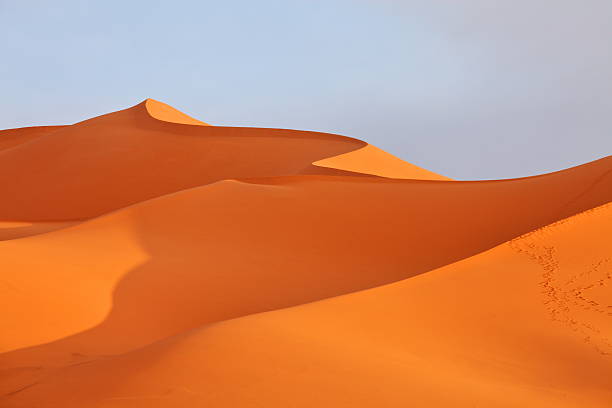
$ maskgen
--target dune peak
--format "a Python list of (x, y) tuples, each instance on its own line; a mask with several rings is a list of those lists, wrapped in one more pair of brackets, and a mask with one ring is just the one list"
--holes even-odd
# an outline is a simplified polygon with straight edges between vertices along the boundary
[(194, 118), (180, 111), (165, 103), (151, 98), (147, 98), (142, 103), (150, 116), (156, 119), (167, 122), (183, 124), (206, 126), (210, 126), (209, 124)]
[(368, 144), (362, 148), (335, 156), (323, 159), (313, 163), (317, 166), (374, 175), (387, 178), (410, 179), (435, 180), (452, 180), (444, 176), (422, 168), (398, 158), (387, 152), (372, 145)]

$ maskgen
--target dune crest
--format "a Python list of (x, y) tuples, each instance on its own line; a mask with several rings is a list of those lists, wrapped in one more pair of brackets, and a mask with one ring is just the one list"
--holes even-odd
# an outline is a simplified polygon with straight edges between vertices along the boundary
[(147, 112), (154, 118), (159, 120), (173, 123), (194, 125), (207, 126), (211, 125), (191, 117), (162, 102), (149, 98), (144, 101)]

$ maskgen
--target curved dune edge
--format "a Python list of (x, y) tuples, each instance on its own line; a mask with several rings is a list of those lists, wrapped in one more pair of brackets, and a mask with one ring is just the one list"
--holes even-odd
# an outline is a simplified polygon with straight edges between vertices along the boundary
[(294, 307), (252, 315), (212, 325), (176, 336), (126, 354), (56, 370), (3, 399), (4, 407), (44, 406), (80, 407), (84, 406), (135, 407), (159, 406), (286, 407), (289, 400), (293, 406), (367, 407), (382, 406), (472, 407), (476, 404), (502, 408), (524, 406), (576, 408), (580, 407), (607, 408), (612, 397), (612, 327), (610, 271), (610, 244), (606, 238), (612, 235), (612, 205), (608, 204), (531, 232), (475, 256), (400, 282)]
[(452, 180), (449, 178), (438, 174), (404, 161), (372, 145), (369, 144), (359, 149), (346, 153), (314, 162), (313, 165), (323, 167), (356, 172), (390, 178), (405, 179), (440, 180)]
[(149, 98), (147, 98), (143, 103), (148, 113), (154, 118), (162, 121), (181, 124), (207, 126), (211, 126), (209, 124), (194, 118), (162, 102)]

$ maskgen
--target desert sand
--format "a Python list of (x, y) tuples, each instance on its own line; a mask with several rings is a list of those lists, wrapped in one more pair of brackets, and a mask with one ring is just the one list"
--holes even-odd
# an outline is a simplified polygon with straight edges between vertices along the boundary
[(0, 407), (475, 407), (610, 407), (612, 394), (612, 203), (612, 156), (553, 173), (524, 178), (492, 181), (456, 181), (406, 162), (363, 141), (339, 135), (307, 131), (212, 126), (151, 98), (133, 107), (67, 126), (44, 126), (0, 131), (0, 242)]

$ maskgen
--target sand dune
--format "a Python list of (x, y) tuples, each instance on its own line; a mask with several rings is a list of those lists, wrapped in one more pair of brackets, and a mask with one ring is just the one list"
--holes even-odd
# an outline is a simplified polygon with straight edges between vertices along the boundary
[(5, 329), (0, 339), (0, 404), (7, 407), (54, 406), (331, 406), (603, 406), (612, 399), (609, 282), (612, 248), (610, 242), (612, 187), (612, 157), (546, 175), (508, 180), (458, 182), (412, 165), (359, 140), (336, 135), (303, 131), (209, 126), (151, 98), (134, 107), (63, 127), (13, 129), (0, 132), (0, 186), (9, 199), (0, 201), (0, 317)]
[[(81, 354), (94, 355), (121, 352), (201, 324), (302, 303), (395, 281), (459, 260), (558, 219), (609, 201), (612, 196), (612, 177), (605, 175), (612, 165), (608, 159), (541, 177), (495, 182), (437, 182), (352, 178), (333, 176), (305, 176), (225, 181), (154, 199), (70, 229), (28, 239), (0, 243), (0, 268), (5, 271), (5, 281), (21, 290), (7, 294), (3, 300), (8, 305), (21, 304), (22, 314), (11, 319), (10, 307), (4, 321), (11, 321), (12, 338), (1, 346), (4, 351), (57, 339), (101, 323), (113, 304), (113, 311), (77, 351)], [(84, 321), (72, 316), (70, 320), (48, 304), (54, 298), (59, 310), (73, 309)], [(45, 253), (45, 257), (28, 260), (27, 253)], [(97, 306), (79, 308), (84, 297)], [(59, 271), (64, 278), (60, 281), (48, 271)], [(44, 331), (41, 322), (57, 321)], [(64, 281), (74, 282), (70, 296)], [(39, 329), (31, 334), (30, 327), (39, 320)]]
[(0, 152), (0, 185), (4, 193), (13, 199), (0, 201), (0, 220), (25, 221), (62, 221), (88, 219), (154, 197), (226, 179), (306, 174), (314, 161), (343, 153), (365, 145), (362, 141), (330, 134), (276, 129), (226, 128), (211, 126), (193, 126), (154, 119), (150, 112), (151, 106), (158, 106), (153, 112), (160, 117), (173, 113), (148, 100), (134, 107), (74, 124)]
[(443, 406), (472, 407), (475, 401), (490, 407), (608, 407), (612, 396), (612, 325), (610, 260), (612, 225), (612, 206), (609, 205), (536, 231), (463, 261), (397, 283), (328, 300), (223, 322), (172, 338), (131, 353), (62, 369), (13, 395), (5, 406), (27, 406), (43, 400), (65, 406), (143, 406), (304, 406)]

